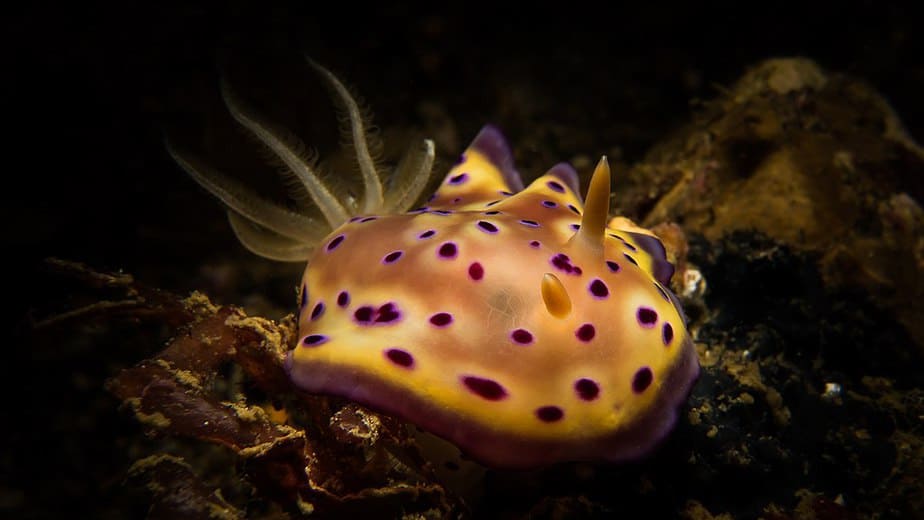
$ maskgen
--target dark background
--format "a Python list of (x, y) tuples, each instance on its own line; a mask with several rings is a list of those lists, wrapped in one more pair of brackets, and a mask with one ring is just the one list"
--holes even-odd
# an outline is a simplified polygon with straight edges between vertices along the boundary
[[(597, 138), (602, 146), (621, 146), (628, 161), (637, 160), (647, 147), (690, 118), (690, 100), (713, 98), (749, 66), (767, 57), (803, 55), (814, 59), (830, 72), (845, 72), (865, 79), (885, 93), (914, 135), (920, 136), (924, 77), (913, 16), (902, 7), (870, 2), (777, 6), (761, 3), (752, 11), (690, 5), (642, 5), (604, 11), (591, 7), (537, 11), (451, 5), (437, 10), (377, 6), (323, 11), (304, 2), (275, 3), (266, 8), (240, 1), (169, 8), (115, 3), (104, 6), (48, 5), (12, 15), (9, 31), (14, 73), (7, 76), (8, 100), (20, 117), (12, 131), (8, 176), (25, 184), (5, 207), (14, 242), (33, 259), (52, 254), (143, 274), (167, 250), (177, 250), (177, 237), (185, 243), (217, 239), (202, 236), (196, 216), (220, 214), (219, 207), (190, 182), (166, 155), (162, 140), (167, 130), (202, 125), (203, 114), (220, 111), (217, 89), (219, 67), (242, 68), (236, 77), (257, 83), (264, 72), (270, 79), (259, 87), (278, 99), (295, 98), (275, 112), (297, 111), (314, 79), (300, 61), (302, 51), (330, 67), (365, 98), (381, 126), (418, 123), (417, 103), (423, 99), (441, 104), (455, 121), (464, 145), (484, 122), (499, 123), (516, 146), (520, 129), (530, 123), (565, 126), (577, 132), (609, 131)], [(541, 121), (518, 119), (516, 94), (539, 98)], [(314, 90), (314, 108), (326, 104), (322, 91)], [(334, 133), (333, 120), (313, 123)], [(568, 150), (567, 154), (597, 154), (600, 150)], [(504, 92), (505, 83), (514, 83), (518, 92)]]
[[(641, 159), (646, 149), (688, 121), (697, 101), (713, 98), (752, 65), (768, 57), (805, 55), (827, 70), (861, 77), (885, 94), (916, 139), (924, 138), (924, 67), (921, 60), (920, 22), (903, 3), (855, 2), (792, 5), (748, 4), (751, 10), (693, 2), (673, 4), (646, 3), (609, 9), (560, 3), (555, 10), (511, 9), (453, 3), (418, 8), (285, 2), (261, 4), (236, 1), (180, 5), (49, 3), (9, 8), (4, 17), (7, 55), (4, 88), (6, 111), (4, 215), (16, 335), (4, 371), (5, 394), (15, 404), (4, 411), (0, 516), (43, 517), (59, 512), (115, 516), (141, 514), (146, 506), (138, 494), (122, 490), (122, 477), (134, 455), (120, 450), (139, 428), (116, 411), (117, 403), (100, 390), (104, 379), (149, 354), (151, 346), (72, 344), (65, 338), (32, 337), (29, 322), (65, 306), (69, 295), (58, 293), (41, 260), (49, 255), (83, 262), (102, 270), (125, 270), (148, 284), (183, 292), (209, 286), (206, 266), (227, 258), (245, 258), (269, 269), (276, 264), (254, 260), (235, 241), (219, 205), (185, 176), (164, 151), (167, 134), (244, 175), (259, 158), (225, 159), (239, 156), (242, 138), (220, 106), (217, 81), (222, 71), (262, 110), (325, 153), (336, 148), (336, 123), (324, 92), (300, 58), (303, 52), (323, 63), (362, 94), (382, 128), (423, 128), (433, 121), (427, 107), (437, 106), (448, 116), (463, 146), (485, 122), (499, 124), (512, 143), (528, 180), (556, 161), (618, 149), (627, 164)], [(241, 288), (232, 282), (225, 293), (214, 295), (233, 304)], [(269, 297), (282, 306), (287, 295)]]

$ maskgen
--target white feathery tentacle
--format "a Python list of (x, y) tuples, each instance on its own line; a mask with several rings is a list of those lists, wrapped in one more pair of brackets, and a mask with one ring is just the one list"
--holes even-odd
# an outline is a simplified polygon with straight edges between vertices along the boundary
[(396, 168), (389, 184), (389, 188), (385, 200), (385, 212), (404, 212), (411, 208), (426, 186), (430, 178), (435, 155), (434, 141), (425, 138), (421, 143), (415, 143), (409, 148)]
[(230, 209), (227, 212), (230, 225), (239, 241), (249, 250), (258, 255), (274, 260), (290, 262), (302, 262), (311, 255), (317, 245), (317, 241), (307, 242), (292, 239), (274, 232), (255, 223), (251, 220)]
[(308, 163), (303, 160), (297, 152), (271, 132), (262, 124), (244, 110), (231, 91), (226, 82), (222, 81), (221, 91), (227, 108), (236, 121), (244, 127), (276, 154), (279, 158), (300, 180), (331, 227), (335, 227), (347, 221), (350, 217), (349, 212), (328, 189)]
[(415, 203), (429, 183), (435, 156), (433, 140), (425, 139), (410, 146), (389, 179), (386, 191), (373, 156), (374, 148), (380, 144), (358, 104), (343, 84), (328, 70), (306, 57), (308, 62), (328, 85), (342, 110), (339, 116), (346, 145), (353, 147), (364, 185), (363, 201), (357, 205), (352, 196), (337, 196), (319, 176), (312, 156), (303, 152), (299, 139), (280, 132), (261, 120), (239, 100), (226, 82), (222, 80), (221, 91), (225, 105), (234, 119), (267, 148), (269, 152), (285, 166), (286, 179), (296, 188), (298, 198), (310, 199), (326, 220), (327, 225), (314, 218), (267, 201), (239, 182), (218, 171), (211, 169), (178, 150), (167, 140), (166, 145), (169, 154), (196, 182), (226, 205), (229, 222), (236, 236), (246, 248), (258, 255), (279, 261), (304, 261), (309, 257), (326, 234), (358, 213), (386, 213), (405, 212)]
[(306, 56), (307, 61), (331, 87), (338, 99), (344, 106), (349, 121), (351, 132), (351, 142), (356, 152), (356, 157), (364, 184), (364, 193), (362, 211), (366, 213), (376, 212), (384, 207), (383, 188), (367, 143), (367, 132), (361, 110), (345, 86), (329, 71)]
[(166, 145), (168, 152), (179, 165), (200, 185), (220, 200), (229, 208), (249, 220), (278, 234), (303, 243), (314, 243), (321, 239), (326, 231), (313, 219), (301, 214), (292, 212), (261, 199), (241, 184), (220, 173), (197, 164), (194, 166), (190, 160), (181, 154), (167, 140)]

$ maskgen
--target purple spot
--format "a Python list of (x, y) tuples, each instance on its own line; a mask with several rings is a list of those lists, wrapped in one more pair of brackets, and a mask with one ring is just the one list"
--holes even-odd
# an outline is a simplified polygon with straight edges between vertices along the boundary
[(316, 347), (327, 342), (329, 339), (326, 335), (314, 334), (305, 337), (302, 342), (303, 345), (307, 347)]
[(572, 265), (569, 257), (562, 253), (554, 255), (550, 260), (551, 264), (558, 269), (568, 274), (580, 275), (582, 273), (582, 269), (578, 266)]
[(522, 218), (519, 222), (523, 225), (527, 226), (528, 227), (538, 228), (539, 227), (539, 223), (533, 220), (523, 219)]
[(570, 224), (570, 226), (569, 226), (571, 230), (575, 231), (579, 230), (581, 226), (578, 224)]
[(490, 211), (484, 212), (484, 215), (496, 215), (501, 213), (502, 212), (495, 210)]
[(620, 266), (614, 261), (606, 261), (606, 263), (611, 272), (615, 273), (619, 271), (620, 270)]
[(624, 254), (624, 256), (628, 261), (634, 265), (638, 266), (638, 264), (636, 260), (632, 257), (627, 254)]
[(455, 164), (457, 165), (462, 163), (466, 161), (467, 158), (465, 153), (461, 153), (458, 160)]
[(364, 223), (372, 221), (377, 220), (378, 217), (374, 216), (370, 216), (368, 217), (363, 218), (358, 222), (363, 223)]
[(438, 327), (444, 327), (449, 325), (453, 320), (451, 313), (441, 312), (432, 315), (429, 319), (430, 323)]
[(437, 192), (434, 192), (427, 200), (428, 203), (433, 201), (433, 200), (437, 199), (439, 195), (437, 190)]
[(337, 300), (337, 305), (340, 307), (345, 307), (349, 304), (350, 298), (349, 293), (345, 291), (341, 291), (338, 295)]
[(489, 222), (485, 221), (478, 221), (477, 226), (483, 231), (490, 234), (498, 233), (498, 228), (493, 224)]
[(452, 177), (448, 180), (448, 184), (459, 185), (465, 183), (468, 179), (468, 173), (462, 173)]
[(469, 267), (468, 271), (469, 275), (473, 280), (478, 281), (482, 279), (484, 275), (484, 269), (482, 265), (478, 262), (473, 262)]
[(497, 204), (501, 202), (501, 200), (494, 200), (496, 201), (492, 201), (486, 204), (485, 203), (485, 207), (490, 207)]
[(453, 213), (451, 210), (446, 210), (438, 209), (440, 210), (436, 210), (432, 211), (433, 214), (442, 215), (442, 216), (449, 215)]
[(363, 323), (368, 323), (372, 321), (372, 316), (374, 311), (373, 307), (369, 306), (362, 306), (357, 309), (354, 313), (354, 317), (358, 322)]
[(454, 204), (457, 204), (461, 202), (462, 200), (462, 198), (461, 197), (457, 197), (452, 200), (453, 205)]
[(589, 342), (591, 340), (595, 337), (595, 328), (592, 324), (584, 324), (576, 330), (575, 334), (578, 339), (585, 342)]
[(651, 369), (647, 367), (643, 367), (637, 371), (633, 378), (632, 385), (633, 391), (636, 393), (641, 393), (649, 387), (652, 381), (653, 377)]
[(326, 248), (327, 251), (331, 251), (338, 247), (345, 239), (345, 235), (341, 234), (332, 239), (328, 244)]
[(578, 395), (582, 400), (589, 401), (596, 399), (598, 397), (600, 389), (598, 384), (593, 380), (586, 378), (581, 378), (575, 382), (574, 387)]
[(572, 204), (568, 204), (567, 206), (569, 210), (578, 215), (581, 215), (580, 210)]
[(631, 251), (634, 252), (638, 251), (637, 250), (637, 248), (631, 244), (625, 241), (623, 241), (625, 247)]
[(503, 190), (499, 191), (499, 193), (504, 196), (512, 196), (514, 193), (511, 192), (506, 190)]
[(590, 283), (589, 288), (590, 292), (592, 293), (594, 297), (601, 299), (608, 297), (609, 293), (608, 289), (606, 285), (601, 279), (595, 279)]
[(547, 171), (546, 175), (552, 175), (556, 177), (575, 193), (579, 193), (579, 187), (578, 174), (570, 164), (563, 162), (559, 162)]
[(542, 422), (555, 422), (560, 420), (563, 418), (564, 414), (563, 410), (559, 407), (555, 406), (542, 406), (535, 411), (536, 415)]
[[(425, 206), (426, 207), (421, 207), (413, 209), (407, 212), (410, 214), (419, 213), (423, 213), (427, 212), (429, 208)], [(431, 195), (431, 200), (435, 197), (435, 193), (432, 197)]]
[(395, 262), (402, 257), (404, 251), (395, 251), (388, 254), (383, 258), (382, 263), (386, 264), (390, 264)]
[(637, 314), (637, 318), (640, 325), (645, 328), (653, 328), (657, 320), (657, 315), (656, 311), (650, 308), (646, 307), (639, 307)]
[(533, 240), (534, 241), (530, 241), (529, 245), (534, 248), (538, 248), (542, 245), (541, 244), (539, 241)]
[(559, 183), (556, 181), (549, 181), (546, 183), (549, 188), (559, 193), (564, 193), (565, 191), (564, 187)]
[(559, 205), (555, 202), (550, 200), (542, 200), (542, 205), (547, 208), (555, 208)]
[(308, 296), (308, 292), (307, 285), (303, 284), (300, 297), (300, 308), (304, 308), (307, 304)]
[(667, 302), (671, 302), (670, 298), (666, 291), (661, 285), (656, 282), (655, 281), (654, 285), (661, 295)]
[(411, 368), (414, 363), (414, 359), (411, 354), (401, 349), (392, 348), (385, 351), (386, 357), (395, 364), (405, 368)]
[(397, 320), (400, 318), (400, 314), (397, 309), (396, 305), (390, 302), (383, 305), (377, 310), (377, 314), (374, 321), (378, 323), (389, 323)]
[(568, 272), (571, 270), (570, 261), (569, 257), (563, 253), (559, 253), (552, 257), (550, 261), (552, 265), (561, 270)]
[(471, 391), (484, 399), (491, 401), (496, 401), (504, 399), (507, 395), (507, 391), (497, 382), (489, 379), (473, 376), (464, 376), (461, 378), (464, 385)]
[(347, 221), (350, 223), (356, 222), (362, 218), (361, 216), (356, 216), (351, 218)]
[(324, 302), (318, 302), (313, 309), (309, 319), (314, 320), (318, 318), (324, 313), (325, 307)]
[(670, 323), (665, 322), (662, 329), (662, 338), (665, 346), (668, 346), (671, 342), (673, 338), (673, 329)]
[(354, 313), (354, 317), (360, 325), (389, 324), (400, 319), (401, 315), (397, 307), (393, 302), (389, 302), (376, 309), (372, 306), (363, 306), (358, 308)]
[(456, 257), (458, 253), (458, 249), (455, 243), (451, 242), (444, 242), (438, 250), (438, 255), (443, 258), (448, 259), (452, 259)]
[(511, 339), (515, 342), (520, 344), (525, 345), (532, 343), (534, 338), (532, 334), (528, 330), (522, 329), (515, 329), (511, 334)]
[(418, 239), (427, 239), (435, 235), (436, 231), (432, 229), (425, 231), (418, 235)]

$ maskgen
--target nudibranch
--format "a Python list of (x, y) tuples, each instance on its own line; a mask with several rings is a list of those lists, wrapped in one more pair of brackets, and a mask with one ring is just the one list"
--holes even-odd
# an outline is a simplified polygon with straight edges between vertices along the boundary
[[(608, 220), (611, 175), (605, 157), (596, 166), (585, 200), (580, 197), (577, 174), (568, 164), (559, 164), (524, 188), (505, 140), (497, 129), (488, 125), (480, 132), (423, 207), (403, 212), (380, 202), (389, 198), (380, 185), (373, 204), (332, 213), (330, 233), (311, 244), (312, 252), (300, 286), (298, 323), (300, 340), (284, 364), (294, 384), (307, 392), (344, 397), (399, 417), (455, 444), (468, 456), (491, 467), (528, 468), (564, 461), (633, 459), (648, 452), (669, 433), (700, 369), (680, 305), (668, 286), (673, 269), (657, 236), (621, 216)], [(296, 237), (275, 225), (272, 238), (291, 250)], [(266, 235), (266, 219), (249, 218)], [(249, 210), (241, 205), (229, 205), (234, 215)], [(421, 165), (427, 153), (409, 162)]]

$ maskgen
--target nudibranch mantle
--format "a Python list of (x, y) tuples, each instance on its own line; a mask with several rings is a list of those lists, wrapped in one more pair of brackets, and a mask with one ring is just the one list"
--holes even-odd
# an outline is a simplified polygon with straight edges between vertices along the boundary
[(287, 355), (286, 368), (295, 385), (308, 392), (342, 396), (400, 417), (455, 444), (469, 456), (492, 467), (524, 468), (577, 460), (626, 460), (644, 455), (668, 434), (700, 368), (680, 305), (667, 286), (673, 271), (659, 239), (621, 216), (607, 222), (610, 178), (605, 159), (598, 165), (585, 202), (580, 198), (576, 172), (566, 164), (559, 164), (524, 188), (501, 132), (488, 125), (479, 134), (424, 207), (401, 214), (374, 214), (354, 217), (324, 238), (311, 256), (301, 284), (298, 345)]

